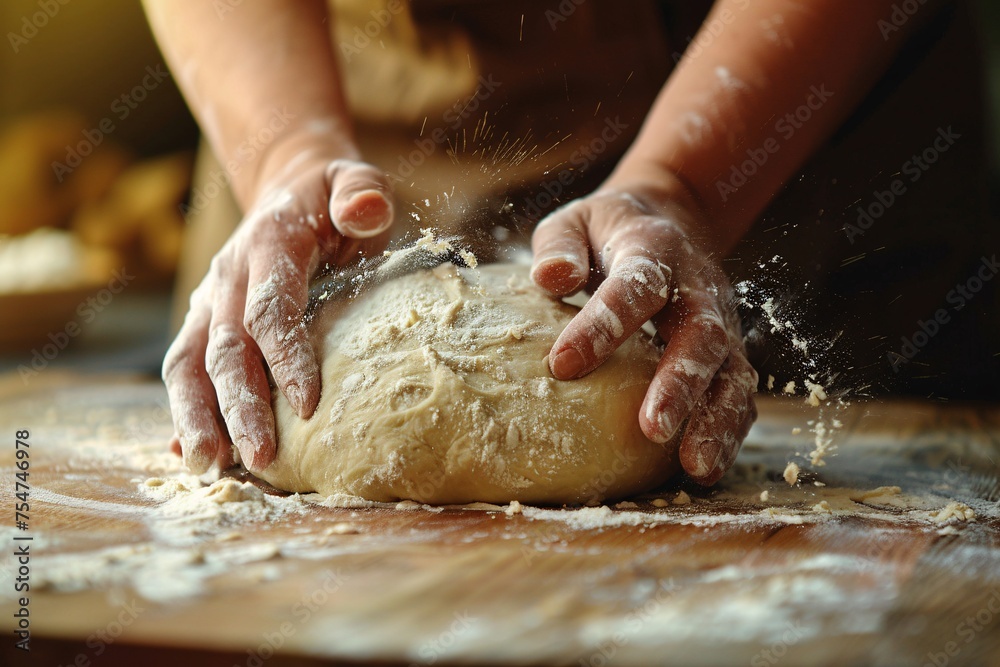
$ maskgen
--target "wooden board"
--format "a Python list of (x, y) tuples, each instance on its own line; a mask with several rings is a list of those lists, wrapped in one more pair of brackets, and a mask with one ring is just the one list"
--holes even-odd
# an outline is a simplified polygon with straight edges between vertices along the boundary
[[(31, 506), (29, 531), (4, 526), (4, 592), (0, 609), (8, 629), (17, 606), (12, 589), (14, 536), (33, 536), (31, 568), (47, 588), (30, 592), (32, 664), (246, 664), (303, 665), (323, 662), (623, 665), (666, 664), (923, 664), (939, 657), (953, 664), (1000, 664), (1000, 523), (990, 511), (946, 534), (933, 524), (898, 516), (819, 516), (799, 525), (761, 519), (759, 503), (726, 499), (724, 492), (685, 487), (695, 500), (691, 506), (640, 509), (673, 518), (667, 523), (584, 529), (563, 521), (485, 511), (361, 509), (310, 506), (279, 521), (217, 528), (179, 544), (150, 519), (158, 504), (136, 490), (156, 470), (142, 469), (131, 452), (164, 446), (172, 429), (159, 382), (124, 377), (80, 378), (49, 371), (26, 386), (14, 375), (0, 383), (0, 430), (3, 435), (0, 482), (10, 509), (13, 499), (15, 430), (31, 430)], [(934, 493), (982, 507), (997, 503), (1000, 408), (905, 402), (857, 404), (839, 413), (845, 424), (838, 453), (819, 474), (829, 487), (800, 486), (796, 511), (806, 512), (814, 500), (838, 485), (866, 489), (892, 482), (913, 493)], [(762, 488), (777, 488), (786, 459), (808, 447), (809, 434), (790, 435), (812, 416), (800, 401), (761, 400), (761, 414), (739, 461), (765, 469)], [(122, 546), (161, 557), (198, 553), (197, 592), (165, 600), (142, 596), (158, 585), (154, 568), (117, 580), (79, 569), (103, 562), (111, 573), (121, 562), (93, 557)], [(0, 653), (5, 665), (26, 659), (6, 631)], [(53, 583), (56, 570), (71, 572), (77, 591)], [(331, 534), (330, 527), (347, 522), (357, 533)]]

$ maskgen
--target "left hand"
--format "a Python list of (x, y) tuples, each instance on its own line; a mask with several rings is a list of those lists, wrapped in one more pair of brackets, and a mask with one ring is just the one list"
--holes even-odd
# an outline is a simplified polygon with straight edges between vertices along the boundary
[(540, 287), (557, 296), (566, 296), (586, 288), (593, 296), (559, 336), (550, 353), (550, 371), (559, 380), (577, 379), (596, 368), (649, 319), (667, 344), (638, 416), (642, 431), (654, 442), (667, 443), (687, 419), (679, 454), (682, 467), (698, 484), (713, 485), (730, 467), (757, 414), (754, 399), (758, 377), (746, 357), (739, 318), (735, 310), (731, 287), (715, 256), (700, 237), (706, 228), (694, 207), (671, 193), (635, 187), (626, 189), (603, 188), (552, 213), (540, 223), (533, 234), (533, 278)]

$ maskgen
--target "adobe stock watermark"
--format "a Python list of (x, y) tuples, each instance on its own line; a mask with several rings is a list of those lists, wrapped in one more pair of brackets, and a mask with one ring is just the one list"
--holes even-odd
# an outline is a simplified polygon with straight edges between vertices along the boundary
[(881, 19), (876, 22), (884, 41), (888, 41), (893, 34), (899, 32), (908, 21), (919, 11), (921, 7), (927, 3), (927, 0), (903, 0), (902, 2), (894, 3), (888, 19)]
[[(675, 51), (671, 54), (675, 66), (683, 57), (690, 60), (696, 59), (724, 32), (726, 27), (735, 21), (736, 15), (729, 7), (725, 7), (717, 13), (712, 12), (707, 20), (703, 22), (694, 36), (689, 35), (684, 42), (686, 46), (683, 51)], [(750, 4), (750, 0), (739, 0), (735, 4), (736, 9), (740, 11), (745, 10)]]
[(887, 352), (887, 358), (894, 373), (898, 373), (903, 364), (907, 363), (917, 356), (929, 343), (952, 319), (952, 312), (960, 311), (982, 290), (986, 283), (993, 279), (1000, 270), (1000, 264), (995, 253), (990, 257), (983, 256), (976, 272), (962, 283), (957, 283), (946, 295), (945, 300), (952, 308), (939, 308), (926, 321), (918, 320), (917, 329), (910, 337), (902, 336), (899, 352)]
[(616, 451), (615, 460), (608, 469), (602, 470), (583, 487), (587, 499), (586, 504), (592, 504), (605, 496), (608, 489), (623, 475), (629, 472), (638, 462), (638, 455), (633, 452), (626, 453), (623, 449)]
[(64, 161), (53, 161), (51, 166), (59, 184), (78, 167), (86, 157), (92, 154), (117, 128), (116, 121), (123, 122), (162, 82), (170, 77), (169, 73), (163, 69), (162, 63), (145, 67), (146, 74), (137, 85), (114, 99), (110, 106), (108, 115), (101, 119), (94, 127), (83, 130), (81, 138), (76, 144), (66, 146)]
[(561, 24), (565, 22), (574, 14), (578, 7), (585, 3), (588, 0), (561, 0), (555, 10), (551, 9), (547, 9), (544, 15), (549, 25), (550, 29), (554, 32)]
[(352, 59), (370, 45), (392, 21), (394, 17), (405, 9), (404, 0), (389, 0), (384, 7), (370, 10), (369, 14), (372, 18), (360, 26), (355, 26), (350, 41), (341, 41), (339, 45), (341, 53), (346, 63), (350, 63)]
[(61, 330), (47, 334), (50, 342), (31, 350), (31, 361), (27, 364), (20, 364), (17, 370), (23, 384), (27, 386), (31, 380), (45, 370), (69, 344), (71, 340), (79, 335), (84, 330), (84, 325), (92, 323), (107, 307), (117, 294), (121, 293), (136, 276), (127, 273), (124, 267), (113, 272), (112, 277), (104, 288), (82, 301), (75, 310), (77, 318), (67, 322)]
[(410, 663), (410, 667), (419, 667), (419, 665), (431, 665), (436, 663), (458, 640), (462, 636), (478, 623), (479, 619), (470, 615), (467, 610), (460, 613), (456, 611), (453, 615), (454, 619), (448, 627), (440, 633), (436, 638), (425, 641), (419, 648), (417, 652), (419, 662)]
[(524, 214), (538, 220), (552, 205), (560, 203), (560, 198), (566, 189), (590, 168), (629, 127), (627, 123), (622, 122), (619, 116), (613, 118), (606, 117), (600, 134), (592, 139), (588, 143), (571, 154), (568, 161), (569, 165), (558, 173), (555, 178), (543, 182), (540, 186), (541, 191), (524, 198)]
[(623, 629), (616, 631), (607, 639), (598, 643), (589, 654), (579, 659), (576, 663), (581, 667), (606, 667), (611, 664), (619, 651), (641, 632), (651, 618), (661, 613), (663, 607), (675, 594), (679, 587), (674, 582), (672, 577), (665, 581), (661, 580), (657, 582), (656, 593), (642, 604), (633, 608), (623, 617), (624, 625)]
[(36, 4), (39, 10), (23, 16), (21, 22), (20, 30), (16, 32), (10, 31), (7, 35), (8, 41), (14, 53), (18, 54), (21, 48), (26, 45), (55, 18), (63, 6), (69, 4), (70, 0), (39, 0)]
[(290, 614), (295, 623), (290, 620), (283, 620), (274, 631), (262, 633), (262, 641), (254, 648), (246, 649), (247, 658), (242, 664), (246, 667), (260, 667), (277, 653), (287, 641), (297, 633), (299, 628), (307, 623), (317, 611), (329, 601), (330, 597), (344, 586), (346, 577), (339, 568), (335, 570), (325, 570), (323, 574), (322, 585), (310, 592), (303, 595), (290, 609)]
[[(989, 592), (982, 608), (974, 615), (967, 616), (956, 625), (954, 632), (956, 639), (947, 641), (942, 647), (941, 651), (928, 652), (923, 667), (945, 667), (961, 655), (963, 647), (973, 642), (978, 636), (989, 628), (1000, 614), (1000, 588), (996, 588)], [(979, 663), (970, 663), (966, 660), (962, 660), (959, 664), (981, 664)]]
[(235, 157), (231, 159), (221, 168), (212, 170), (208, 175), (207, 182), (192, 189), (189, 202), (180, 204), (179, 210), (185, 217), (205, 209), (213, 199), (226, 189), (243, 168), (260, 154), (290, 123), (297, 116), (285, 109), (274, 108), (265, 126), (238, 145), (234, 153)]
[[(114, 644), (123, 634), (145, 610), (133, 599), (129, 604), (123, 605), (121, 610), (116, 617), (107, 624), (104, 628), (93, 633), (87, 637), (85, 645), (92, 654), (93, 659), (101, 657), (110, 645)], [(80, 667), (87, 667), (92, 664), (87, 652), (80, 652), (71, 664)]]
[[(779, 152), (781, 148), (781, 141), (772, 135), (764, 140), (759, 147), (746, 149), (747, 159), (737, 165), (733, 164), (727, 178), (717, 180), (715, 186), (720, 197), (724, 203), (742, 187), (762, 168), (766, 165), (771, 156)], [(789, 141), (807, 123), (813, 118), (815, 112), (819, 111), (834, 94), (826, 88), (825, 84), (811, 86), (803, 103), (777, 120), (773, 128), (782, 140)]]
[(919, 181), (924, 174), (940, 159), (941, 155), (948, 151), (961, 136), (949, 126), (945, 128), (938, 127), (937, 133), (931, 144), (918, 154), (914, 154), (900, 166), (898, 172), (899, 176), (892, 181), (886, 190), (873, 190), (872, 198), (867, 205), (858, 205), (857, 210), (858, 215), (854, 224), (845, 224), (843, 228), (849, 242), (853, 245), (858, 237), (862, 235), (874, 225), (908, 190), (907, 183), (911, 185)]
[[(406, 154), (400, 156), (396, 172), (387, 172), (387, 177), (396, 182), (402, 182), (409, 178), (439, 147), (447, 142), (449, 137), (445, 128), (438, 126), (431, 131), (428, 137), (419, 137), (414, 140), (415, 149)], [(481, 104), (503, 85), (503, 82), (494, 80), (493, 74), (484, 77), (480, 75), (475, 92), (467, 98), (459, 101), (442, 113), (442, 119), (452, 131), (459, 129), (468, 117), (476, 112)]]
[(751, 667), (770, 667), (777, 664), (781, 659), (787, 655), (789, 649), (800, 641), (806, 635), (806, 630), (799, 620), (786, 622), (786, 629), (779, 639), (753, 656), (750, 661)]

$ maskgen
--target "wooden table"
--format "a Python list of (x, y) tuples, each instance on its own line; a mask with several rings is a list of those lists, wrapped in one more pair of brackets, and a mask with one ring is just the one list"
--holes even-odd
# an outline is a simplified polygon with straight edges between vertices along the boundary
[[(997, 518), (1000, 407), (876, 401), (838, 410), (844, 425), (836, 457), (793, 489), (780, 479), (786, 461), (809, 448), (808, 424), (817, 415), (798, 400), (761, 399), (761, 416), (740, 456), (738, 480), (727, 479), (714, 491), (683, 485), (693, 503), (656, 508), (647, 503), (611, 515), (639, 524), (583, 529), (551, 512), (512, 516), (496, 511), (324, 507), (307, 503), (278, 520), (178, 532), (165, 522), (159, 502), (137, 491), (146, 477), (177, 478), (181, 467), (160, 451), (172, 431), (161, 384), (143, 378), (62, 376), (50, 370), (26, 385), (13, 375), (0, 382), (1, 482), (8, 503), (2, 604), (6, 630), (16, 613), (14, 538), (31, 536), (30, 663), (5, 630), (0, 655), (4, 664), (75, 664), (310, 665), (331, 661), (346, 663), (647, 665), (652, 664), (953, 664), (1000, 665), (1000, 522)], [(942, 498), (964, 501), (978, 510), (976, 520), (942, 528), (913, 508), (882, 507), (867, 513), (810, 511), (815, 502), (847, 488), (868, 489), (888, 483), (933, 505)], [(30, 526), (27, 532), (13, 528), (14, 438), (17, 429), (30, 430)], [(774, 493), (769, 504), (746, 492), (748, 485)], [(778, 506), (777, 520), (761, 513)], [(656, 497), (675, 498), (676, 486)]]

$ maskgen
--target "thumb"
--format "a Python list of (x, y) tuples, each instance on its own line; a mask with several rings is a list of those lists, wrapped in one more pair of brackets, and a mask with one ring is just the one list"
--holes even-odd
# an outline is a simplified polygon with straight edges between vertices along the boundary
[(345, 237), (359, 239), (369, 238), (381, 234), (391, 226), (393, 219), (392, 189), (384, 173), (372, 165), (357, 161), (339, 160), (330, 165), (326, 174), (330, 195), (329, 211), (334, 226)]
[(590, 268), (590, 255), (587, 231), (589, 220), (589, 207), (581, 201), (576, 201), (552, 213), (537, 226), (532, 236), (533, 264), (531, 275), (538, 286), (556, 296), (566, 296), (577, 292), (585, 286), (588, 280)]

